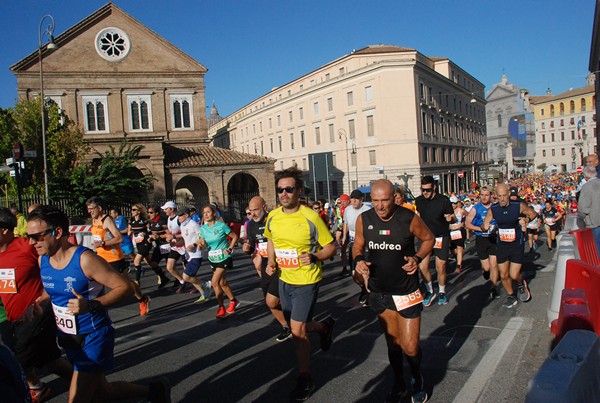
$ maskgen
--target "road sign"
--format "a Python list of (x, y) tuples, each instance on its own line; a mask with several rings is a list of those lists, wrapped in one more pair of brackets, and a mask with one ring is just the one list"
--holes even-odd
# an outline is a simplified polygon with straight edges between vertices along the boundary
[(33, 158), (37, 157), (37, 152), (34, 150), (26, 150), (24, 153), (24, 157), (27, 158)]
[(464, 176), (464, 172), (463, 171), (459, 171), (458, 173), (458, 177), (461, 178), (465, 177)]
[(23, 153), (23, 146), (19, 143), (14, 143), (13, 146), (13, 157), (16, 159), (20, 159)]
[(580, 166), (578, 167), (577, 168), (577, 173), (581, 173), (583, 172), (583, 168), (584, 167)]

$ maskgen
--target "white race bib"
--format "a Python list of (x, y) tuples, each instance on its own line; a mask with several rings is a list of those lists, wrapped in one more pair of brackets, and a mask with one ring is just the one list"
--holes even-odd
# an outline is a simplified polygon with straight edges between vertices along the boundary
[(549, 217), (545, 218), (545, 220), (546, 224), (550, 225), (554, 225), (554, 223), (555, 223), (553, 218)]
[(355, 236), (355, 231), (353, 231), (349, 230), (349, 238), (350, 242), (354, 242)]
[(137, 233), (139, 234), (135, 234), (135, 238), (134, 239), (136, 243), (140, 243), (144, 241), (144, 233)]
[(450, 234), (452, 240), (457, 240), (462, 238), (462, 234), (461, 230), (453, 230), (455, 231), (451, 231)]
[(14, 294), (17, 293), (15, 268), (0, 268), (0, 293)]
[(499, 232), (499, 237), (502, 242), (514, 242), (516, 239), (516, 232), (514, 228), (504, 229), (500, 228), (498, 234)]
[(52, 307), (54, 312), (57, 328), (64, 333), (69, 334), (76, 335), (77, 333), (76, 319), (74, 314), (68, 312), (68, 308), (58, 306), (52, 303)]
[(93, 238), (93, 242), (97, 242), (101, 243), (103, 241), (101, 236), (99, 235), (93, 235), (92, 238)]
[(163, 254), (169, 254), (171, 250), (171, 246), (168, 244), (163, 244), (159, 246), (160, 253)]
[(220, 261), (224, 260), (224, 255), (223, 250), (219, 249), (217, 250), (212, 250), (208, 252), (208, 256), (210, 261)]
[(275, 249), (277, 263), (280, 269), (296, 269), (300, 267), (300, 264), (298, 256), (297, 250), (293, 249)]

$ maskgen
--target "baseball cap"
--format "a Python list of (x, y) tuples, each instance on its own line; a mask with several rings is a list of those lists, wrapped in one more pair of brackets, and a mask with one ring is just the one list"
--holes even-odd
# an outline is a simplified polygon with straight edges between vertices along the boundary
[(177, 208), (175, 203), (172, 201), (168, 201), (160, 208), (163, 210), (167, 208), (171, 208), (175, 210)]
[(325, 210), (326, 209), (330, 208), (330, 204), (329, 203), (325, 203), (324, 206)]
[(510, 196), (518, 196), (518, 188), (516, 187), (510, 187)]
[(177, 215), (180, 216), (186, 214), (190, 214), (190, 209), (187, 207), (182, 207), (177, 211)]
[(350, 200), (350, 197), (346, 194), (342, 194), (339, 199), (341, 200), (348, 201)]
[(455, 196), (451, 196), (450, 198), (450, 202), (452, 203), (456, 203), (458, 202), (458, 198)]
[(360, 199), (364, 198), (364, 194), (360, 190), (356, 189), (351, 192), (350, 197), (352, 199)]

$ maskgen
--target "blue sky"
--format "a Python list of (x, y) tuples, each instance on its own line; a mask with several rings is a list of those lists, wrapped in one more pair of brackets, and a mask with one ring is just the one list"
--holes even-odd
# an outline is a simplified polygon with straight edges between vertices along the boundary
[[(116, 5), (207, 67), (206, 84), (206, 105), (215, 101), (222, 116), (226, 116), (273, 88), (286, 83), (356, 49), (372, 44), (389, 44), (414, 48), (426, 55), (447, 57), (485, 84), (488, 91), (500, 80), (504, 69), (510, 81), (536, 95), (543, 95), (549, 86), (554, 94), (586, 85), (595, 0), (520, 0), (493, 1), (489, 0), (384, 0), (380, 1), (336, 0), (268, 1), (264, 0), (114, 0)], [(0, 7), (0, 31), (2, 35), (0, 58), (0, 108), (13, 107), (16, 97), (16, 81), (8, 67), (37, 49), (39, 23), (43, 15), (51, 13), (56, 21), (56, 36), (104, 5), (107, 1), (87, 0), (2, 0)]]

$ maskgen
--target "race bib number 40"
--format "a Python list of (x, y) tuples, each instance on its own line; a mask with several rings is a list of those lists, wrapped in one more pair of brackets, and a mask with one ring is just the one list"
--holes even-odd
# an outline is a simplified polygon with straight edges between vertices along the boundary
[(280, 269), (296, 269), (300, 267), (300, 265), (297, 250), (293, 249), (275, 249), (276, 257), (276, 261)]
[(12, 294), (17, 293), (15, 270), (14, 268), (2, 268), (0, 271), (0, 293), (8, 293)]
[(417, 290), (412, 293), (405, 295), (392, 295), (393, 300), (395, 304), (397, 311), (401, 311), (417, 304), (422, 303), (423, 297), (420, 291), (421, 290)]
[(54, 312), (57, 328), (64, 333), (73, 335), (77, 335), (77, 329), (75, 315), (69, 312), (66, 307), (62, 307), (52, 304), (52, 307)]

